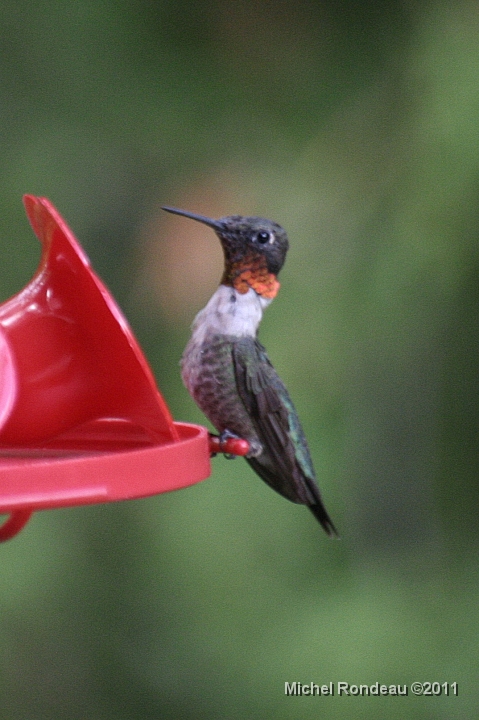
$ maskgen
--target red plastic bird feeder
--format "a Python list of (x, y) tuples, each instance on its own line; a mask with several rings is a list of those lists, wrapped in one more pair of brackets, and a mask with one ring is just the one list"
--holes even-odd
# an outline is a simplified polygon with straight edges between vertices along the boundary
[(83, 250), (63, 219), (47, 199), (26, 195), (24, 201), (29, 220), (43, 247), (39, 268), (29, 284), (18, 294), (0, 306), (0, 512), (11, 515), (0, 528), (0, 541), (14, 536), (25, 524), (34, 510), (138, 498), (182, 488), (201, 481), (210, 475), (210, 452), (246, 453), (249, 445), (242, 440), (228, 440), (221, 445), (218, 438), (210, 439), (206, 428), (173, 421), (167, 406), (156, 386), (151, 370), (126, 320), (108, 291), (93, 271)]

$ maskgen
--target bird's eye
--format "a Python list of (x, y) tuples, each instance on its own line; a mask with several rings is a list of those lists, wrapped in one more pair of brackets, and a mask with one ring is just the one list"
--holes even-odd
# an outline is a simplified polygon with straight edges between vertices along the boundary
[(272, 234), (266, 231), (259, 231), (256, 235), (256, 239), (260, 244), (264, 244), (272, 241)]

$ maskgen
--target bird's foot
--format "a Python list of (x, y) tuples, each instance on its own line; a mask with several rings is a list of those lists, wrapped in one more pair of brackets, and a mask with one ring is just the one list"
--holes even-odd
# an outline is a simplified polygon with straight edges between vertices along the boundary
[(250, 450), (250, 446), (248, 442), (229, 430), (225, 430), (218, 436), (210, 434), (210, 450), (212, 457), (219, 453), (223, 453), (227, 459), (234, 459), (238, 456), (246, 456)]

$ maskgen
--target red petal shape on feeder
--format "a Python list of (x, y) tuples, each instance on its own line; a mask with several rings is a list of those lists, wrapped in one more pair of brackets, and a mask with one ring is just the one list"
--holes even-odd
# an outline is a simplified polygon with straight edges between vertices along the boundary
[(21, 444), (43, 441), (86, 421), (109, 416), (124, 419), (143, 427), (153, 440), (176, 440), (178, 436), (168, 409), (157, 388), (149, 367), (123, 315), (106, 288), (93, 271), (86, 256), (68, 226), (48, 200), (25, 195), (24, 202), (32, 227), (42, 243), (43, 251), (38, 271), (24, 290), (0, 307), (0, 325), (3, 329), (7, 346), (2, 358), (3, 365), (16, 386), (9, 389), (4, 407), (15, 400), (0, 430), (0, 445)]
[(139, 497), (188, 486), (210, 475), (208, 435), (205, 428), (173, 422), (167, 406), (157, 388), (151, 371), (126, 320), (106, 288), (93, 271), (85, 254), (66, 223), (48, 200), (28, 195), (24, 199), (28, 217), (43, 247), (39, 269), (25, 289), (0, 306), (0, 512), (18, 512), (19, 525), (28, 510)]

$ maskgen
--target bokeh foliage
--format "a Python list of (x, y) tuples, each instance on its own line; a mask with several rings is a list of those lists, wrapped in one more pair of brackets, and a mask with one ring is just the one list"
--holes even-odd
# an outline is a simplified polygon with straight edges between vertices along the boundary
[[(0, 548), (0, 715), (7, 720), (178, 718), (470, 718), (478, 715), (478, 554), (479, 146), (479, 7), (469, 0), (454, 2), (291, 2), (104, 0), (75, 2), (4, 0), (0, 10), (0, 297), (16, 292), (33, 272), (39, 255), (19, 201), (24, 191), (48, 196), (69, 221), (128, 316), (176, 419), (205, 422), (180, 384), (178, 363), (192, 317), (215, 286), (210, 273), (220, 254), (215, 238), (195, 260), (194, 273), (183, 272), (196, 232), (190, 222), (170, 226), (157, 207), (162, 202), (210, 214), (261, 214), (279, 221), (290, 231), (291, 249), (278, 298), (265, 317), (260, 337), (291, 390), (305, 425), (327, 506), (342, 534), (341, 542), (328, 542), (305, 509), (288, 504), (259, 481), (242, 461), (215, 460), (213, 477), (191, 489), (138, 502), (38, 514), (21, 536)], [(419, 680), (459, 682), (459, 698), (285, 698), (284, 682), (410, 683)]]

